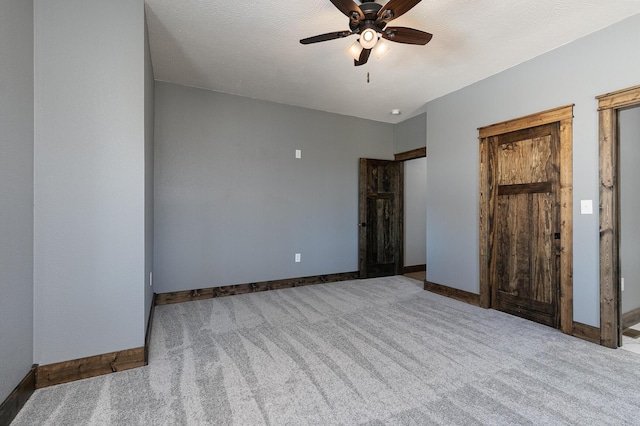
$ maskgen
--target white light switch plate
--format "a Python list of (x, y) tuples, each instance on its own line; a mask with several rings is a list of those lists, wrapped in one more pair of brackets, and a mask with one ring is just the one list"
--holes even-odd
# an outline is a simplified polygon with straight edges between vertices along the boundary
[(302, 158), (301, 157), (301, 150), (297, 149), (295, 151), (295, 157), (298, 159)]
[(581, 200), (581, 214), (593, 214), (593, 209), (592, 200)]

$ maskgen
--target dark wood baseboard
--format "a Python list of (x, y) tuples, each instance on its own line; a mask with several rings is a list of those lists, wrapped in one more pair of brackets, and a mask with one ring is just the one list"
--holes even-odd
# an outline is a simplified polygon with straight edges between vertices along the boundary
[(288, 288), (350, 280), (355, 280), (359, 278), (359, 272), (340, 273), (278, 280), (250, 283), (207, 288), (163, 293), (157, 294), (156, 301), (156, 305), (162, 305), (214, 298), (235, 295)]
[(147, 327), (145, 335), (144, 358), (144, 365), (148, 365), (149, 351), (150, 346), (151, 342), (151, 337), (152, 327), (155, 309), (156, 303), (157, 295), (158, 294), (154, 293), (152, 298), (151, 307), (147, 324)]
[(639, 323), (640, 323), (640, 308), (638, 308), (622, 315), (622, 326), (623, 330), (624, 330)]
[(145, 347), (139, 347), (120, 351), (52, 364), (37, 367), (36, 380), (36, 389), (83, 379), (130, 369), (145, 366)]
[(454, 299), (476, 306), (480, 306), (480, 296), (476, 294), (431, 282), (424, 280), (424, 290), (426, 290), (440, 295)]
[(403, 274), (413, 273), (418, 272), (426, 271), (426, 264), (419, 264), (421, 265), (405, 266), (403, 269)]
[(426, 157), (426, 147), (416, 149), (395, 154), (394, 157), (394, 161), (405, 161), (420, 158)]
[[(149, 349), (157, 294), (154, 294), (147, 325), (144, 347), (129, 349), (57, 363), (32, 368), (33, 376), (33, 390), (41, 388), (88, 378), (144, 366), (148, 364)], [(21, 383), (17, 390), (24, 384)], [(0, 425), (6, 424), (0, 421)]]
[(575, 337), (594, 343), (599, 345), (601, 344), (600, 333), (600, 328), (591, 326), (581, 323), (573, 321), (573, 330), (572, 335)]
[(0, 425), (9, 425), (26, 403), (35, 390), (36, 388), (36, 376), (37, 366), (35, 363), (30, 370), (20, 383), (0, 405)]

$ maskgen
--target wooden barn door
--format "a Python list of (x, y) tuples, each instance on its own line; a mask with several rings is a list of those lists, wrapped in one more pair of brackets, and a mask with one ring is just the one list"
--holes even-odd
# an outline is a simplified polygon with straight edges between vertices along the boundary
[(559, 311), (558, 307), (560, 291), (559, 269), (560, 261), (559, 135), (559, 123), (555, 123), (490, 137), (490, 163), (496, 179), (497, 198), (494, 204), (491, 253), (490, 276), (492, 280), (492, 307), (525, 318), (557, 328), (559, 327)]
[(359, 268), (360, 278), (369, 278), (402, 274), (403, 265), (403, 163), (394, 161), (360, 158), (359, 183)]
[(585, 336), (592, 334), (588, 327), (573, 322), (573, 301), (572, 260), (573, 254), (572, 159), (572, 140), (573, 104), (479, 128), (480, 189), (479, 222), (479, 255), (480, 307), (494, 308), (561, 329), (564, 333)]

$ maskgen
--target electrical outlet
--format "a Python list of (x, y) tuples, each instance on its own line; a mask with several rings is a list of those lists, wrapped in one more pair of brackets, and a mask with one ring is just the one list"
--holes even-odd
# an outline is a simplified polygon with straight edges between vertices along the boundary
[(301, 255), (300, 253), (296, 253), (295, 256), (295, 262), (297, 263), (301, 262)]

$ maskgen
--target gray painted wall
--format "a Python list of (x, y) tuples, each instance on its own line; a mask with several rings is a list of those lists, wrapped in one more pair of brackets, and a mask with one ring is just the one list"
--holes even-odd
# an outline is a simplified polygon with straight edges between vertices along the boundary
[(621, 275), (625, 281), (625, 288), (622, 294), (622, 314), (640, 308), (640, 263), (637, 258), (640, 253), (640, 195), (639, 191), (640, 175), (640, 124), (640, 106), (632, 109), (624, 110), (619, 113), (620, 161), (620, 199), (621, 229), (620, 247)]
[(144, 146), (145, 192), (145, 266), (144, 270), (145, 294), (145, 305), (144, 314), (145, 328), (146, 330), (153, 298), (153, 290), (152, 281), (150, 274), (153, 269), (153, 199), (154, 189), (153, 185), (154, 167), (154, 154), (153, 145), (154, 141), (155, 97), (155, 86), (154, 75), (150, 50), (147, 25), (145, 18), (144, 27), (144, 69), (145, 77), (144, 96), (144, 107), (145, 123), (144, 132), (145, 142)]
[(34, 14), (35, 36), (35, 93), (34, 296), (35, 328), (34, 353), (35, 363), (46, 364), (141, 346), (144, 342), (145, 225), (145, 129), (144, 20), (143, 1), (117, 0), (107, 2), (68, 0), (36, 0)]
[(427, 125), (426, 113), (423, 113), (394, 125), (394, 145), (395, 153), (400, 153), (427, 146), (426, 145), (426, 123)]
[[(157, 293), (171, 291), (357, 270), (358, 157), (393, 159), (393, 125), (191, 88), (156, 82), (154, 287)], [(301, 263), (294, 263), (294, 253), (301, 253)], [(302, 159), (295, 159), (295, 149), (301, 149)]]
[(426, 254), (426, 192), (427, 158), (419, 158), (404, 162), (404, 168), (405, 190), (404, 194), (405, 204), (405, 241), (404, 262), (405, 266), (409, 266), (425, 264)]
[(429, 261), (428, 280), (474, 293), (479, 292), (478, 253), (478, 155), (477, 128), (559, 106), (575, 103), (574, 116), (573, 188), (574, 192), (574, 320), (593, 326), (599, 326), (598, 238), (599, 234), (598, 214), (581, 215), (577, 207), (581, 199), (591, 199), (598, 206), (598, 124), (596, 95), (640, 84), (640, 55), (635, 54), (640, 33), (640, 14), (619, 23), (427, 104), (427, 257)]
[(26, 0), (1, 0), (0, 5), (0, 198), (0, 300), (0, 401), (4, 400), (28, 372), (33, 362), (33, 2)]

